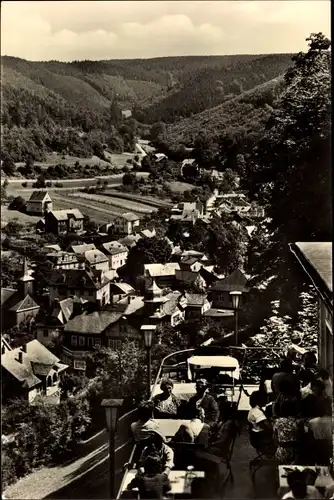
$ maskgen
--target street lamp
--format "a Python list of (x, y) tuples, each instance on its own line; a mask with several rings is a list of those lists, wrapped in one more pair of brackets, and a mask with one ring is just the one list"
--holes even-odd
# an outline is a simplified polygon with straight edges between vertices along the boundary
[(141, 330), (143, 333), (144, 343), (147, 353), (147, 370), (148, 374), (147, 379), (147, 391), (148, 399), (150, 398), (151, 392), (151, 349), (152, 345), (153, 335), (156, 329), (156, 325), (143, 325), (141, 326)]
[(114, 499), (116, 497), (115, 492), (115, 438), (119, 409), (123, 403), (123, 399), (104, 399), (101, 406), (105, 408), (107, 429), (109, 433), (109, 457), (110, 479), (110, 499)]
[(238, 345), (238, 312), (240, 305), (240, 301), (242, 293), (241, 291), (231, 291), (230, 294), (232, 301), (232, 306), (234, 310), (235, 326), (235, 345)]

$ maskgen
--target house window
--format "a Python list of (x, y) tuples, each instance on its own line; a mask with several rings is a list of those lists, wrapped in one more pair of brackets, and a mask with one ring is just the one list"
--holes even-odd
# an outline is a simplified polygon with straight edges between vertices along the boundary
[(76, 335), (72, 335), (71, 338), (71, 345), (76, 346), (77, 346), (77, 337)]
[(114, 350), (116, 350), (120, 349), (122, 345), (122, 341), (121, 340), (109, 339), (108, 340), (108, 347)]
[(94, 339), (92, 337), (88, 337), (87, 341), (87, 345), (90, 347), (93, 347), (94, 345)]
[(86, 369), (86, 361), (84, 360), (74, 360), (73, 365), (74, 369), (78, 370), (82, 370), (85, 371)]
[(53, 384), (55, 384), (57, 382), (58, 378), (57, 374), (55, 373), (54, 372), (53, 379)]
[(85, 338), (83, 336), (79, 336), (79, 346), (85, 346)]
[(46, 329), (43, 330), (43, 335), (44, 337), (48, 337), (48, 330)]
[(51, 387), (52, 385), (52, 381), (51, 376), (48, 376), (47, 379), (47, 387)]
[(96, 339), (95, 342), (96, 347), (97, 346), (101, 346), (101, 339)]

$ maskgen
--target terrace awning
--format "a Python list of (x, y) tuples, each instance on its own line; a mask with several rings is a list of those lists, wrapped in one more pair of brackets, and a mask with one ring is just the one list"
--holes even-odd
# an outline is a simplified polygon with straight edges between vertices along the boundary
[(240, 370), (239, 363), (237, 359), (230, 356), (192, 356), (187, 360), (188, 366), (188, 375), (189, 379), (193, 379), (192, 378), (191, 368), (196, 369), (221, 368), (220, 374), (226, 374), (230, 376), (235, 379), (240, 379)]

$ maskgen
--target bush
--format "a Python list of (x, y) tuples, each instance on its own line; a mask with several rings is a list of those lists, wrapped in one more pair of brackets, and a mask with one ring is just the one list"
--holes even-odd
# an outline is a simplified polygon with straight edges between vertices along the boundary
[(57, 182), (55, 183), (55, 187), (60, 188), (64, 187), (63, 186), (63, 183)]
[(15, 198), (9, 203), (8, 208), (8, 209), (13, 210), (22, 211), (20, 212), (25, 212), (26, 208), (26, 203), (24, 199), (20, 196), (18, 196)]
[(3, 485), (7, 485), (26, 474), (36, 467), (62, 462), (64, 457), (74, 453), (78, 443), (86, 431), (91, 421), (89, 414), (89, 406), (87, 402), (80, 399), (70, 399), (55, 407), (41, 403), (35, 406), (30, 406), (24, 401), (16, 400), (3, 409), (2, 420), (4, 434), (14, 432), (16, 433), (15, 442), (11, 445), (6, 446), (5, 453), (2, 457), (3, 472), (7, 472), (2, 476)]
[(22, 187), (26, 188), (27, 186), (27, 182), (23, 182), (22, 185)]

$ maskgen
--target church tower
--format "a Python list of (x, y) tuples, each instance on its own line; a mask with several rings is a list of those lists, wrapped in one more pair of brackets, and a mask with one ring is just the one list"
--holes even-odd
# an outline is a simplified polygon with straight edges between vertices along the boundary
[(33, 295), (33, 285), (34, 279), (29, 273), (28, 268), (27, 261), (26, 257), (24, 257), (23, 268), (22, 276), (20, 277), (19, 282), (19, 288), (21, 292), (24, 296), (28, 294)]
[(158, 309), (159, 311), (161, 306), (166, 300), (166, 299), (163, 295), (163, 291), (156, 283), (155, 279), (153, 279), (152, 282), (151, 286), (146, 290), (144, 300), (145, 305), (147, 310), (149, 314), (154, 314)]

